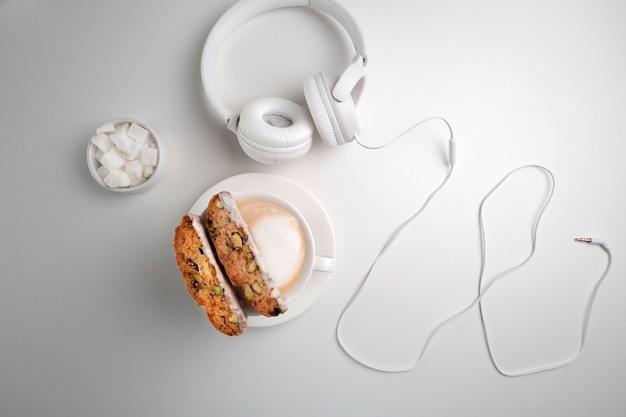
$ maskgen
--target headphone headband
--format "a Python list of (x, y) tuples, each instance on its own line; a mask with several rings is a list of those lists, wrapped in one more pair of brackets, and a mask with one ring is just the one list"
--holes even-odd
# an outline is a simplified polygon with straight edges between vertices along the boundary
[(364, 66), (367, 62), (364, 40), (358, 26), (354, 20), (344, 8), (332, 0), (241, 0), (230, 8), (220, 17), (211, 30), (203, 48), (201, 63), (201, 75), (205, 93), (209, 102), (232, 131), (236, 123), (236, 113), (226, 107), (217, 91), (217, 84), (214, 77), (218, 54), (223, 43), (233, 32), (250, 19), (266, 12), (285, 7), (309, 7), (325, 13), (336, 20), (345, 30), (352, 40), (356, 53), (356, 59), (362, 61)]

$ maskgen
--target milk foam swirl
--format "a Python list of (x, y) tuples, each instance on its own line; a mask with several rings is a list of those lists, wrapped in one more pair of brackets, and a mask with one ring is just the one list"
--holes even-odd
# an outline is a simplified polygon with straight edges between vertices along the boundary
[(245, 220), (252, 235), (264, 258), (266, 265), (270, 274), (282, 293), (286, 293), (295, 283), (298, 279), (304, 266), (306, 254), (306, 241), (304, 232), (297, 218), (287, 209), (271, 201), (253, 198), (238, 201), (239, 210)]

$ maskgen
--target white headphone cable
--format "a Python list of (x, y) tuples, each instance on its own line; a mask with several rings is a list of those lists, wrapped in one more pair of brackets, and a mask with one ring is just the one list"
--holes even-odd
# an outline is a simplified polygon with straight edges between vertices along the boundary
[(365, 145), (360, 141), (358, 136), (354, 136), (357, 143), (366, 149), (373, 150), (381, 149), (390, 145), (410, 132), (414, 129), (428, 122), (435, 121), (441, 121), (447, 126), (450, 136), (448, 140), (449, 148), (448, 156), (449, 164), (449, 169), (447, 174), (440, 184), (429, 196), (418, 211), (417, 211), (401, 225), (397, 229), (390, 237), (373, 264), (372, 268), (383, 255), (395, 240), (402, 232), (427, 206), (434, 197), (448, 181), (453, 171), (454, 166), (456, 162), (456, 143), (453, 134), (452, 128), (448, 121), (440, 117), (430, 117), (414, 124), (392, 140), (382, 145), (374, 146)]
[[(551, 171), (541, 165), (526, 165), (515, 169), (507, 174), (482, 200), (479, 210), (479, 221), (481, 244), (481, 266), (479, 280), (479, 307), (481, 323), (490, 359), (497, 371), (504, 376), (523, 376), (559, 368), (570, 364), (581, 356), (586, 339), (587, 329), (592, 307), (597, 293), (601, 284), (609, 272), (612, 262), (612, 254), (607, 244), (604, 240), (596, 238), (576, 238), (575, 241), (599, 245), (607, 254), (607, 264), (604, 271), (596, 283), (587, 302), (582, 328), (580, 344), (576, 353), (569, 359), (549, 365), (516, 372), (506, 372), (497, 364), (491, 345), (485, 315), (480, 301), (494, 282), (511, 273), (523, 267), (532, 257), (536, 251), (537, 231), (540, 220), (553, 195), (554, 189), (554, 177)], [(531, 249), (527, 257), (518, 264), (495, 275), (491, 283), (482, 290), (486, 261), (486, 243), (483, 216), (484, 204), (493, 193), (511, 176), (517, 172), (528, 168), (541, 170), (550, 178), (550, 187), (547, 198), (540, 210), (533, 226), (531, 242)]]
[(411, 368), (394, 370), (382, 369), (372, 365), (368, 364), (352, 355), (343, 342), (341, 336), (340, 328), (342, 319), (344, 315), (359, 297), (365, 288), (369, 277), (374, 267), (404, 230), (422, 213), (436, 195), (445, 185), (451, 176), (456, 160), (456, 143), (453, 134), (452, 127), (446, 119), (439, 117), (430, 117), (414, 124), (392, 140), (380, 146), (371, 146), (363, 144), (357, 135), (356, 140), (359, 145), (367, 149), (374, 150), (383, 148), (390, 145), (410, 132), (414, 129), (428, 122), (435, 121), (440, 121), (444, 123), (448, 129), (450, 134), (448, 141), (448, 157), (449, 169), (445, 177), (442, 181), (427, 198), (419, 209), (393, 232), (379, 253), (369, 269), (365, 279), (362, 283), (360, 288), (347, 306), (343, 310), (338, 321), (336, 332), (336, 337), (340, 345), (345, 352), (354, 359), (364, 365), (376, 370), (392, 372), (397, 372), (406, 371), (413, 368), (419, 360), (417, 359)]
[[(361, 142), (359, 136), (355, 135), (356, 142), (365, 149), (374, 150), (386, 147), (403, 137), (414, 129), (426, 123), (433, 121), (439, 121), (445, 124), (450, 134), (448, 142), (449, 146), (448, 160), (450, 167), (450, 171), (451, 171), (456, 162), (456, 143), (454, 137), (452, 128), (450, 124), (446, 119), (439, 117), (430, 117), (414, 124), (392, 140), (382, 145), (374, 146), (367, 145)], [(433, 194), (437, 192), (440, 187), (435, 190)], [(447, 177), (443, 182), (447, 181)]]
[[(533, 226), (532, 241), (532, 248), (527, 258), (517, 265), (498, 274), (486, 285), (484, 289), (479, 288), (479, 295), (467, 306), (442, 322), (430, 332), (422, 348), (417, 357), (408, 367), (385, 367), (370, 363), (363, 358), (359, 358), (351, 352), (341, 337), (341, 324), (342, 318), (359, 297), (366, 286), (368, 278), (374, 267), (398, 236), (414, 218), (421, 213), (434, 196), (449, 179), (453, 166), (451, 165), (448, 174), (442, 183), (429, 197), (421, 208), (392, 234), (370, 268), (363, 283), (357, 293), (341, 313), (336, 330), (336, 337), (339, 344), (346, 353), (355, 360), (365, 366), (375, 370), (387, 372), (406, 372), (415, 368), (419, 362), (436, 334), (442, 329), (464, 315), (481, 301), (493, 286), (497, 282), (510, 273), (526, 264), (534, 254), (536, 246), (536, 233), (540, 219), (552, 197), (554, 189), (554, 175), (547, 169), (538, 165), (528, 165), (517, 168), (505, 176), (483, 199), (480, 206), (479, 217), (481, 240), (481, 267), (479, 281), (480, 286), (482, 282), (485, 266), (485, 246), (484, 227), (482, 219), (482, 209), (486, 200), (498, 189), (500, 185), (516, 172), (526, 168), (533, 168), (541, 170), (549, 176), (551, 185), (548, 197), (541, 208)], [(612, 254), (605, 241), (595, 238), (575, 238), (576, 241), (599, 245), (606, 252), (608, 259), (606, 269), (596, 283), (587, 304), (582, 330), (582, 334), (578, 352), (571, 358), (560, 363), (516, 373), (504, 372), (495, 361), (489, 341), (485, 320), (481, 310), (481, 321), (491, 361), (499, 373), (506, 376), (520, 376), (555, 369), (572, 363), (581, 355), (586, 338), (588, 323), (593, 303), (600, 286), (608, 274), (612, 263)], [(423, 122), (413, 126), (410, 130)]]

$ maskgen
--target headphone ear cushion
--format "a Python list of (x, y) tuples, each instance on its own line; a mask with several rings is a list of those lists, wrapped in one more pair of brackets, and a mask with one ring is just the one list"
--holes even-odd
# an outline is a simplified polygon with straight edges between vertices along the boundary
[(266, 152), (275, 152), (279, 154), (286, 154), (295, 152), (299, 153), (303, 150), (307, 151), (311, 146), (314, 129), (312, 121), (304, 108), (290, 101), (279, 98), (261, 98), (248, 103), (241, 111), (237, 128), (237, 137), (251, 147)]
[(305, 80), (303, 87), (306, 100), (312, 117), (319, 134), (324, 143), (331, 147), (336, 147), (339, 143), (337, 135), (341, 135), (331, 104), (328, 89), (320, 88), (320, 84), (326, 84), (324, 75), (320, 73)]
[(335, 85), (339, 77), (331, 78), (332, 84), (331, 84), (323, 72), (306, 80), (304, 84), (304, 92), (312, 116), (321, 138), (328, 145), (332, 147), (339, 145), (343, 145), (354, 140), (360, 132), (356, 109), (352, 96), (353, 95), (349, 95), (342, 100), (336, 100), (331, 91), (329, 85)]

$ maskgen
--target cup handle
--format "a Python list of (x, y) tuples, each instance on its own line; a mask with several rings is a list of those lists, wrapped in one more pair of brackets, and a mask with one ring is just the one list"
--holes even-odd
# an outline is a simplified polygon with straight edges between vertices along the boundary
[(336, 260), (335, 258), (320, 256), (316, 255), (314, 260), (314, 264), (313, 269), (317, 271), (324, 272), (332, 272), (335, 270)]

